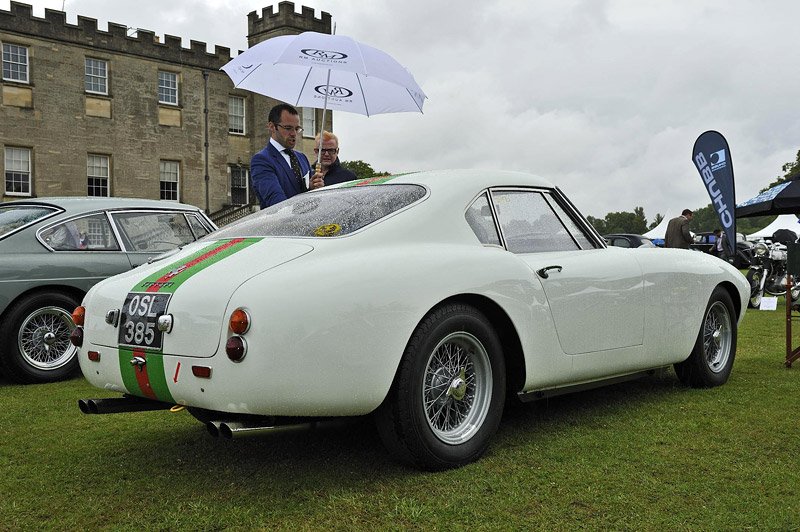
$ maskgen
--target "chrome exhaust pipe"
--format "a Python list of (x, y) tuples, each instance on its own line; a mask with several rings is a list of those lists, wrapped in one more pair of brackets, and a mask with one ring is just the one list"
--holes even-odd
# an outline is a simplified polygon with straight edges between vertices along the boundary
[(132, 396), (126, 395), (119, 398), (89, 399), (82, 399), (78, 400), (78, 408), (85, 414), (105, 414), (144, 411), (163, 410), (171, 408), (173, 404)]
[[(264, 435), (262, 434), (313, 428), (317, 422), (309, 422), (297, 424), (275, 425), (263, 425), (246, 423), (231, 421), (220, 422), (216, 428), (218, 432), (219, 437), (231, 440), (249, 436)], [(210, 425), (218, 422), (211, 422)], [(211, 427), (208, 432), (212, 432)]]
[(220, 425), (224, 422), (218, 421), (211, 421), (206, 424), (206, 428), (209, 433), (212, 437), (217, 438), (220, 436)]

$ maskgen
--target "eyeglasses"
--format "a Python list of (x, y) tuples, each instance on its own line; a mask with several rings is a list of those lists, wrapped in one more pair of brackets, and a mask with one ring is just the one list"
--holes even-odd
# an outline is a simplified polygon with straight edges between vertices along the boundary
[(301, 133), (303, 130), (303, 128), (298, 126), (291, 126), (287, 125), (275, 124), (275, 126), (283, 129), (287, 132), (295, 131), (297, 133)]
[(314, 148), (314, 153), (319, 153), (320, 151), (324, 154), (332, 155), (338, 153), (339, 149), (337, 148), (324, 148), (320, 150), (318, 148)]

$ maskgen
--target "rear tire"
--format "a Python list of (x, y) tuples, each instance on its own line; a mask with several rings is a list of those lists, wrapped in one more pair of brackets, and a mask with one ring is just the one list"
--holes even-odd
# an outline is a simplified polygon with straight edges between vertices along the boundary
[(694, 349), (688, 358), (674, 366), (679, 379), (685, 385), (697, 388), (705, 388), (718, 386), (724, 384), (729, 378), (735, 358), (737, 339), (737, 322), (732, 301), (729, 294), (722, 287), (717, 287), (713, 292), (705, 311)]
[(389, 394), (375, 415), (379, 434), (393, 456), (418, 468), (434, 471), (458, 467), (476, 460), (484, 453), (500, 422), (505, 399), (505, 366), (500, 342), (488, 319), (475, 308), (461, 304), (450, 304), (434, 310), (423, 319), (408, 343)]
[(76, 371), (78, 364), (76, 355), (77, 349), (70, 343), (69, 336), (75, 327), (71, 317), (72, 312), (80, 304), (72, 297), (60, 292), (41, 292), (27, 297), (14, 304), (8, 311), (0, 325), (0, 366), (7, 377), (19, 383), (43, 383), (61, 380), (70, 376)]

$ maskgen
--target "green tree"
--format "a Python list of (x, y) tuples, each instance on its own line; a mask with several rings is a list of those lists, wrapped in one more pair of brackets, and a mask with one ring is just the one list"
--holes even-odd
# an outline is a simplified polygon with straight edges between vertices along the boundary
[(761, 193), (768, 189), (781, 183), (796, 179), (800, 179), (800, 150), (798, 150), (795, 162), (789, 162), (782, 165), (783, 176), (778, 177), (766, 187), (760, 190)]
[(652, 229), (659, 225), (663, 220), (664, 219), (664, 215), (660, 213), (657, 213), (654, 218), (654, 220), (648, 227), (648, 229)]
[[(722, 225), (712, 204), (709, 204), (704, 207), (695, 209), (693, 219), (690, 223), (690, 229), (694, 232), (710, 232), (717, 228), (722, 229)], [(775, 216), (763, 216), (759, 217), (737, 218), (736, 223), (736, 231), (745, 234), (754, 233), (765, 227), (775, 219)]]
[(377, 175), (387, 175), (389, 172), (376, 172), (369, 163), (359, 160), (353, 161), (341, 161), (342, 166), (352, 171), (360, 179), (373, 177)]
[(598, 219), (587, 215), (587, 220), (591, 223), (600, 234), (623, 233), (628, 233), (641, 234), (647, 231), (648, 227), (643, 208), (641, 207), (636, 207), (633, 212), (611, 212), (607, 214), (604, 219)]
[(605, 222), (603, 219), (599, 219), (589, 215), (587, 215), (586, 218), (588, 222), (592, 225), (599, 234), (604, 235), (610, 233), (606, 229)]

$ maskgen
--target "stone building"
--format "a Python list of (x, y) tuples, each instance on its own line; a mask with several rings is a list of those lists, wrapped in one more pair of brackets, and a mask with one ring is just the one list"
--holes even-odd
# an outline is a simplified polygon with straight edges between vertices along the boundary
[[(4, 174), (3, 201), (32, 197), (101, 195), (174, 200), (196, 205), (211, 213), (254, 202), (249, 189), (249, 158), (264, 146), (268, 138), (266, 113), (277, 101), (235, 88), (226, 74), (218, 69), (231, 59), (229, 48), (216, 46), (213, 54), (207, 52), (206, 43), (191, 41), (191, 48), (182, 48), (180, 38), (166, 35), (161, 39), (149, 30), (132, 30), (124, 25), (109, 22), (107, 31), (98, 30), (96, 19), (79, 16), (76, 25), (68, 24), (64, 12), (46, 9), (44, 18), (34, 17), (30, 5), (11, 2), (9, 11), (0, 10), (0, 43), (2, 47), (2, 71), (0, 111), (0, 142)], [(311, 31), (331, 34), (331, 17), (327, 12), (316, 18), (313, 9), (304, 7), (296, 14), (292, 2), (281, 2), (276, 13), (271, 6), (247, 15), (248, 46), (274, 36)], [(305, 107), (301, 111), (304, 138), (297, 145), (313, 160), (313, 136), (323, 112)]]

